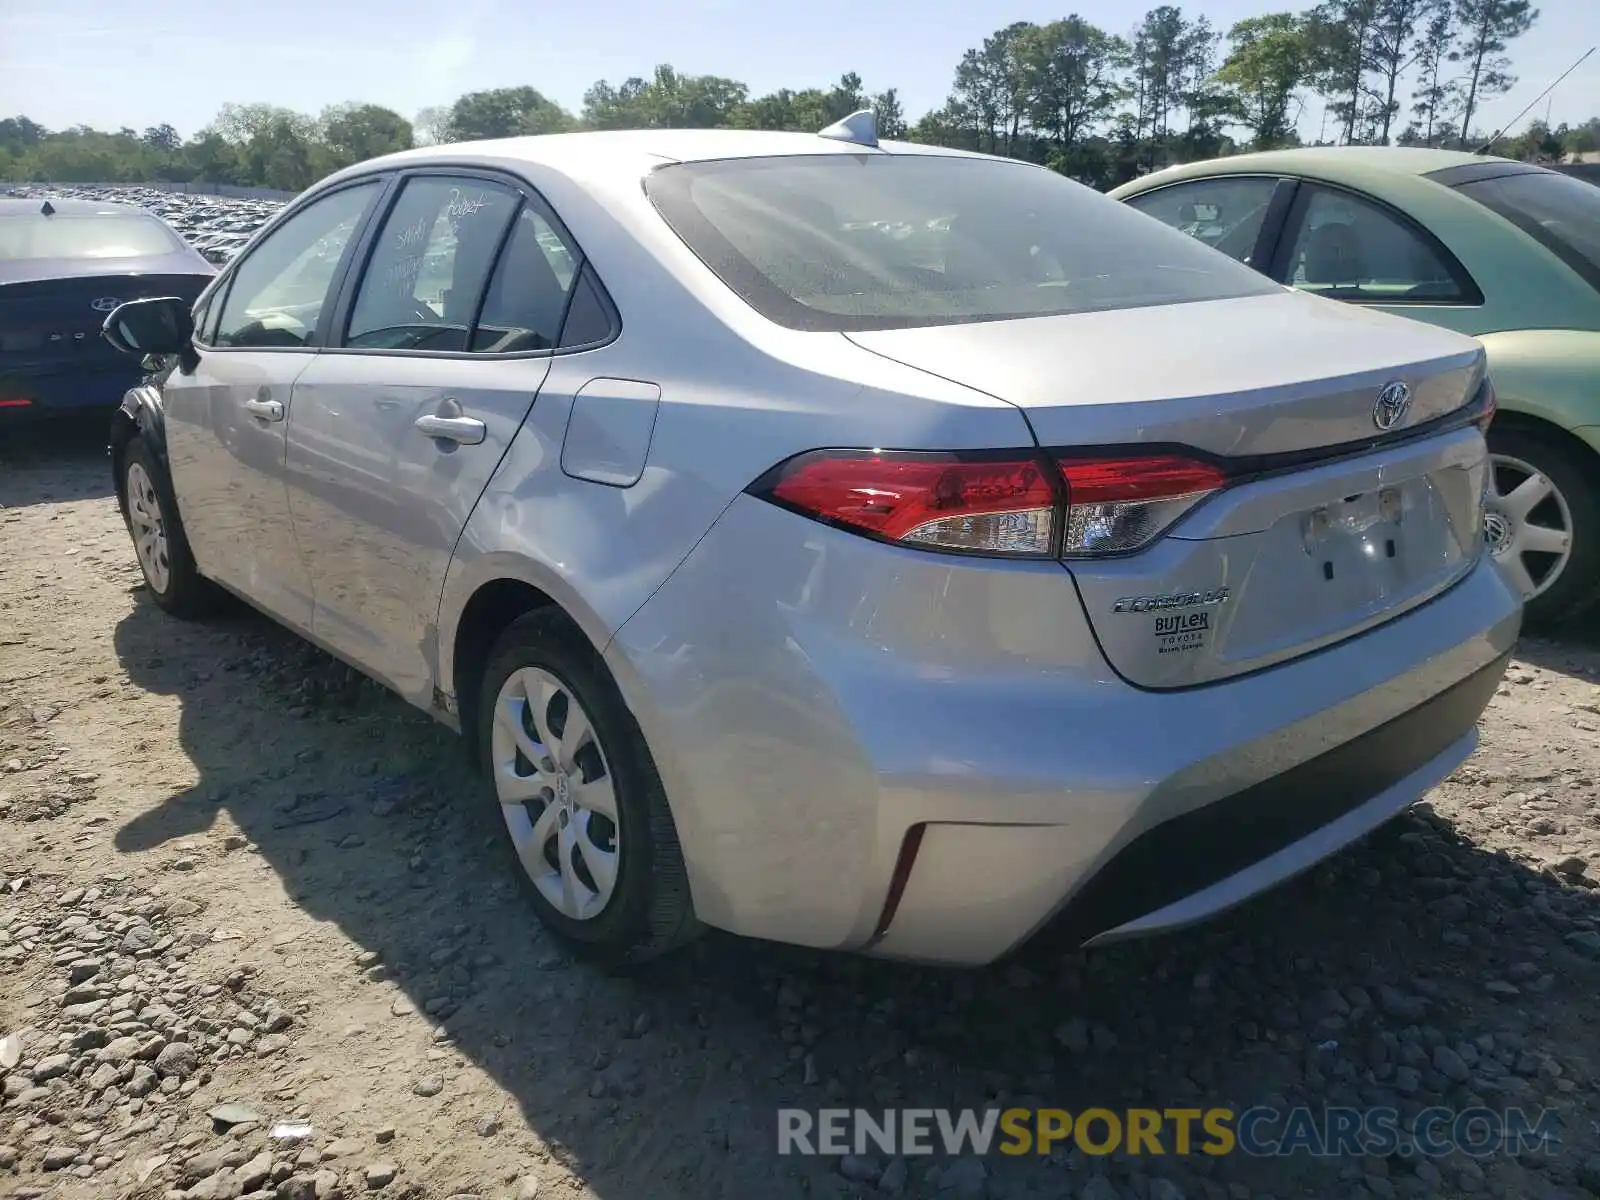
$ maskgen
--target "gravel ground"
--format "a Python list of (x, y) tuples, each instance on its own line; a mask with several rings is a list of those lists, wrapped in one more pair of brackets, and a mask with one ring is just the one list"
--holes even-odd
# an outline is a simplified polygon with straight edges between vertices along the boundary
[[(1563, 644), (1528, 641), (1486, 717), (1479, 755), (1413, 811), (1310, 877), (1185, 936), (1068, 956), (1036, 950), (981, 973), (940, 972), (712, 937), (636, 980), (611, 979), (570, 961), (539, 928), (506, 877), (487, 806), (452, 736), (342, 666), (248, 611), (191, 626), (164, 617), (148, 600), (113, 501), (97, 428), (76, 433), (7, 432), (0, 444), (0, 1085), (0, 1196), (73, 1198), (453, 1197), (633, 1200), (871, 1196), (1227, 1198), (1499, 1195), (1531, 1198), (1600, 1196), (1600, 1050), (1594, 998), (1600, 979), (1600, 642), (1581, 629)], [(1094, 1157), (875, 1160), (778, 1158), (775, 1108), (1004, 1105), (1064, 1106), (1513, 1105), (1561, 1114), (1561, 1144), (1520, 1158)]]

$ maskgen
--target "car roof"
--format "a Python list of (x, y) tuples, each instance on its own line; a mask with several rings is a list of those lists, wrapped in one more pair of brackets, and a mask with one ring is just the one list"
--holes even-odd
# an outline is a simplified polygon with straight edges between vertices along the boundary
[(529, 136), (445, 144), (399, 152), (361, 163), (331, 178), (339, 178), (388, 169), (446, 164), (496, 166), (521, 163), (552, 168), (580, 182), (614, 179), (621, 173), (639, 177), (664, 164), (747, 158), (808, 155), (856, 155), (881, 153), (986, 159), (994, 156), (906, 142), (883, 141), (877, 150), (811, 133), (709, 129), (660, 129), (656, 130), (597, 131)]
[(1129, 190), (1206, 175), (1262, 172), (1317, 176), (1335, 179), (1376, 173), (1409, 176), (1421, 176), (1465, 164), (1509, 163), (1513, 160), (1467, 152), (1415, 147), (1339, 146), (1335, 147), (1310, 147), (1249, 153), (1180, 165), (1144, 176), (1125, 185)]
[(0, 218), (33, 215), (39, 215), (44, 204), (48, 202), (56, 214), (73, 216), (116, 215), (134, 215), (155, 219), (138, 206), (103, 201), (63, 198), (28, 198), (0, 197)]

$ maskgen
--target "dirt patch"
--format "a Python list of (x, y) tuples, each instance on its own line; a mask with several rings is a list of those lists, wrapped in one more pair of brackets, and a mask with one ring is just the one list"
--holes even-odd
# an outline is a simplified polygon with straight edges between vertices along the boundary
[[(514, 893), (483, 793), (453, 736), (335, 661), (245, 610), (197, 625), (167, 619), (147, 600), (111, 495), (100, 437), (7, 433), (0, 477), (0, 1194), (57, 1197), (537, 1197), (674, 1198), (903, 1195), (1016, 1197), (1585, 1196), (1600, 1188), (1600, 1044), (1593, 1013), (1600, 968), (1600, 655), (1593, 642), (1527, 643), (1485, 719), (1480, 754), (1412, 813), (1300, 882), (1209, 926), (1157, 941), (1066, 957), (1038, 955), (975, 974), (931, 971), (712, 937), (637, 980), (610, 979), (568, 960)], [(982, 1160), (778, 1157), (777, 1108), (1016, 1105), (1135, 1106), (1514, 1106), (1559, 1114), (1561, 1145), (1525, 1156), (1093, 1157), (1078, 1151)]]

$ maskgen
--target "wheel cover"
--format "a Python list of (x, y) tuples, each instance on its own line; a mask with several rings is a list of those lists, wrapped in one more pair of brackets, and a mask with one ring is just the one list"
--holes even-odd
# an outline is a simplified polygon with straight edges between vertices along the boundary
[(130, 524), (137, 556), (147, 583), (158, 593), (165, 593), (171, 581), (171, 569), (164, 519), (159, 498), (148, 473), (140, 462), (132, 462), (127, 469), (125, 479)]
[(1551, 589), (1563, 573), (1571, 557), (1573, 523), (1568, 501), (1548, 476), (1524, 460), (1501, 454), (1492, 454), (1485, 498), (1484, 536), (1492, 557), (1500, 564), (1528, 601)]
[(501, 813), (523, 869), (543, 897), (564, 916), (579, 921), (594, 919), (606, 909), (614, 892), (622, 850), (614, 784), (609, 762), (590, 719), (570, 688), (546, 669), (528, 666), (509, 675), (496, 698), (491, 738), (492, 771)]

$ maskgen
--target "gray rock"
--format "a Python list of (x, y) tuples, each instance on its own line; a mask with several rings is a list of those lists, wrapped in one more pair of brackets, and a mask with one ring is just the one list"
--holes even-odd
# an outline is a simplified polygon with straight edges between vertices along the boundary
[(1122, 1200), (1115, 1185), (1105, 1175), (1094, 1175), (1087, 1180), (1079, 1194), (1081, 1200)]
[(874, 1182), (878, 1179), (882, 1169), (876, 1159), (869, 1155), (846, 1154), (839, 1160), (838, 1169), (840, 1175), (853, 1182)]
[(62, 1076), (66, 1074), (70, 1068), (72, 1060), (71, 1055), (64, 1053), (60, 1053), (41, 1059), (35, 1067), (32, 1073), (32, 1077), (36, 1083), (43, 1083)]
[(1166, 1178), (1158, 1177), (1151, 1180), (1148, 1192), (1149, 1200), (1186, 1200), (1184, 1191), (1174, 1182)]
[(1566, 934), (1564, 940), (1569, 946), (1592, 957), (1600, 958), (1600, 933), (1590, 930), (1581, 930)]
[(1377, 998), (1379, 1007), (1385, 1014), (1407, 1022), (1418, 1022), (1424, 1017), (1426, 1010), (1426, 1002), (1422, 997), (1409, 995), (1387, 985), (1379, 985)]
[(235, 1200), (242, 1195), (243, 1190), (240, 1180), (232, 1169), (225, 1168), (197, 1182), (186, 1192), (186, 1200)]
[(251, 1192), (263, 1186), (268, 1180), (272, 1172), (274, 1163), (271, 1153), (263, 1151), (237, 1169), (235, 1173), (244, 1192)]
[(518, 1182), (516, 1200), (537, 1200), (540, 1188), (539, 1180), (532, 1175), (522, 1177)]
[(295, 1174), (277, 1184), (276, 1193), (277, 1200), (317, 1200), (316, 1183), (314, 1177), (308, 1174)]
[(1471, 1078), (1471, 1069), (1459, 1053), (1447, 1046), (1441, 1045), (1434, 1048), (1432, 1059), (1433, 1067), (1452, 1082), (1465, 1083)]
[(100, 972), (103, 965), (100, 960), (92, 958), (84, 958), (76, 961), (69, 965), (68, 972), (68, 980), (70, 985), (78, 985), (92, 978)]
[(963, 1200), (980, 1200), (984, 1193), (987, 1170), (982, 1160), (975, 1157), (953, 1159), (938, 1175), (938, 1188), (941, 1193), (948, 1193)]
[(158, 1086), (159, 1080), (155, 1072), (148, 1066), (141, 1063), (136, 1067), (132, 1076), (124, 1086), (124, 1090), (128, 1095), (139, 1097), (147, 1095)]
[(207, 1110), (207, 1115), (219, 1129), (226, 1129), (237, 1125), (261, 1123), (261, 1115), (244, 1103), (227, 1102)]
[(438, 1076), (430, 1076), (417, 1081), (413, 1086), (412, 1090), (414, 1094), (423, 1097), (433, 1097), (439, 1095), (444, 1090), (444, 1080)]
[(184, 1079), (193, 1074), (198, 1067), (198, 1054), (194, 1047), (184, 1042), (171, 1042), (160, 1051), (154, 1062), (156, 1070), (163, 1075)]
[(387, 1162), (377, 1162), (368, 1165), (363, 1172), (366, 1184), (369, 1189), (376, 1190), (385, 1187), (395, 1179), (398, 1173), (398, 1169), (395, 1164)]
[(890, 1195), (899, 1195), (904, 1193), (909, 1181), (909, 1169), (906, 1159), (897, 1157), (890, 1161), (877, 1182), (878, 1190)]
[(1057, 1027), (1054, 1033), (1055, 1040), (1063, 1047), (1073, 1054), (1084, 1054), (1090, 1047), (1090, 1034), (1087, 1022), (1080, 1018), (1072, 1018)]
[(90, 1090), (96, 1092), (102, 1091), (113, 1086), (119, 1081), (120, 1071), (117, 1065), (110, 1063), (101, 1063), (88, 1078), (87, 1085)]
[(77, 1156), (78, 1152), (74, 1147), (63, 1145), (53, 1145), (46, 1149), (43, 1158), (42, 1166), (45, 1171), (58, 1171), (72, 1165)]
[(139, 1038), (131, 1036), (124, 1036), (113, 1039), (97, 1053), (96, 1057), (98, 1062), (119, 1064), (133, 1058), (139, 1053), (142, 1044)]
[(184, 1162), (179, 1169), (180, 1178), (187, 1181), (195, 1181), (212, 1176), (222, 1171), (243, 1165), (246, 1161), (247, 1154), (236, 1145), (223, 1145), (193, 1156)]

